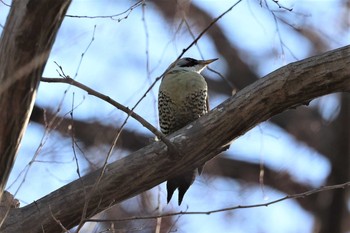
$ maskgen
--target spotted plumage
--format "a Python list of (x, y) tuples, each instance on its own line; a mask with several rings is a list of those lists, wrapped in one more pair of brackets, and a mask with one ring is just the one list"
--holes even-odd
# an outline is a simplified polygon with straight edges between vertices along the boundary
[[(197, 60), (190, 58), (183, 58), (170, 65), (161, 83), (159, 90), (158, 100), (159, 120), (161, 131), (166, 135), (170, 134), (180, 129), (186, 125), (202, 116), (208, 112), (208, 91), (207, 84), (204, 78), (200, 73), (207, 65), (218, 59), (206, 60)], [(196, 171), (188, 171), (172, 178), (167, 181), (167, 193), (168, 191), (167, 201), (169, 202), (175, 190), (178, 189), (179, 193), (178, 204), (180, 205), (183, 199), (185, 193), (193, 182), (195, 178)]]

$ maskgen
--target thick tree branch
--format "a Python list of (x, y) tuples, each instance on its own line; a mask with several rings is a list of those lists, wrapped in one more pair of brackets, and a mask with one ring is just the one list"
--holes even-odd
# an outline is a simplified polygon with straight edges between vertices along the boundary
[[(90, 147), (108, 145), (115, 134), (115, 126), (109, 125), (104, 125), (97, 121), (89, 122), (76, 119), (73, 120), (69, 118), (59, 116), (50, 109), (45, 110), (35, 105), (30, 120), (43, 125), (43, 127), (52, 119), (56, 119), (58, 123), (54, 126), (55, 132), (59, 132), (66, 137), (71, 137), (71, 131), (69, 125), (74, 125), (74, 136), (83, 147)], [(221, 156), (214, 159), (207, 163), (204, 170), (205, 174), (219, 176), (237, 180), (241, 180), (252, 185), (259, 185), (259, 181), (260, 165), (233, 159), (236, 156), (227, 154), (227, 158)], [(275, 171), (268, 167), (264, 167), (264, 184), (285, 193), (300, 192), (312, 189), (310, 186), (296, 182), (289, 173), (285, 172)], [(145, 146), (151, 141), (152, 135), (142, 134), (129, 129), (124, 129), (118, 141), (118, 146), (124, 150), (134, 151)], [(299, 199), (297, 200), (305, 210), (311, 211), (315, 204), (315, 194), (312, 199)], [(304, 127), (307, 134), (308, 127)], [(292, 112), (299, 112), (297, 110)]]
[(0, 200), (9, 175), (14, 163), (16, 154), (22, 137), (28, 122), (35, 98), (38, 85), (45, 65), (57, 33), (71, 0), (49, 0), (45, 1), (27, 0), (18, 0), (12, 2), (11, 9), (1, 36), (0, 45), (0, 119), (0, 194)]
[[(170, 160), (165, 145), (161, 142), (157, 142), (137, 151), (126, 157), (108, 165), (105, 173), (99, 184), (98, 189), (92, 196), (89, 203), (88, 216), (92, 216), (114, 204), (134, 196), (159, 184), (174, 175), (199, 166), (212, 158), (225, 149), (229, 143), (256, 125), (283, 111), (308, 103), (311, 99), (334, 92), (350, 92), (350, 45), (327, 53), (290, 64), (276, 71), (248, 86), (201, 118), (168, 137), (184, 154), (181, 160)], [(86, 196), (91, 190), (102, 171), (98, 170), (61, 188), (42, 198), (34, 203), (19, 209), (12, 209), (6, 221), (1, 228), (2, 232), (24, 232), (31, 228), (31, 232), (56, 232), (62, 229), (51, 216), (55, 216), (66, 228), (74, 227), (80, 220), (81, 212), (84, 205)]]

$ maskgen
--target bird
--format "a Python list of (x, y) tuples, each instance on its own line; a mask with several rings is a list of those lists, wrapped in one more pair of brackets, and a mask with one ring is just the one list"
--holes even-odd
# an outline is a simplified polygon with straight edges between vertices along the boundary
[[(168, 135), (178, 130), (207, 113), (209, 111), (208, 96), (208, 87), (204, 77), (200, 74), (209, 64), (217, 60), (218, 58), (206, 60), (198, 60), (186, 57), (177, 60), (170, 65), (166, 71), (163, 77), (159, 88), (158, 99), (159, 123), (161, 131), (164, 135)], [(193, 183), (196, 175), (197, 169), (199, 174), (202, 172), (202, 167), (177, 175), (167, 180), (167, 203), (169, 203), (176, 189), (178, 189), (178, 205), (180, 206), (186, 192)]]

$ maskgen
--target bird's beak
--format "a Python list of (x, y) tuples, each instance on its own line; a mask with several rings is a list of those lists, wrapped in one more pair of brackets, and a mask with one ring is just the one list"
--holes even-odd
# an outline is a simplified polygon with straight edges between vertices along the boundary
[(218, 58), (214, 58), (214, 59), (205, 60), (201, 60), (197, 61), (200, 63), (198, 64), (207, 65), (217, 60), (218, 60)]

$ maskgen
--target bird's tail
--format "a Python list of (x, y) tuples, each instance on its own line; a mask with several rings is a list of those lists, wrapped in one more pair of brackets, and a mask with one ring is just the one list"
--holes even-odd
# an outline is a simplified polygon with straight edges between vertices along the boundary
[(179, 193), (178, 200), (178, 205), (181, 205), (183, 198), (186, 192), (192, 184), (194, 182), (196, 171), (194, 170), (185, 173), (181, 175), (168, 180), (167, 183), (167, 202), (169, 203), (175, 190), (178, 189)]

